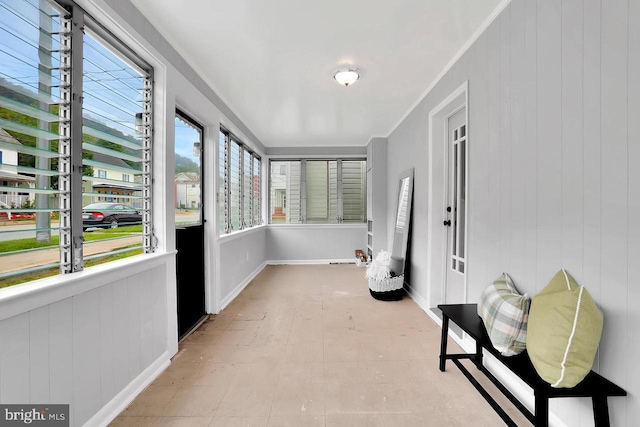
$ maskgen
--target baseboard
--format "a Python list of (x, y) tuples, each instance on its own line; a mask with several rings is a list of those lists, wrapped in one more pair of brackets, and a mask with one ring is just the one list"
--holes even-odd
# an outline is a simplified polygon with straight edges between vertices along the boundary
[[(530, 388), (525, 385), (512, 373), (496, 360), (489, 354), (485, 352), (483, 358), (485, 367), (530, 410), (534, 407), (534, 397)], [(435, 313), (429, 307), (426, 299), (409, 286), (405, 286), (408, 294), (414, 301), (438, 326), (442, 327), (442, 319)], [(449, 335), (465, 352), (470, 353), (475, 352), (475, 341), (471, 338), (466, 336), (462, 339), (455, 334), (449, 331)], [(549, 411), (549, 425), (552, 427), (569, 427), (560, 419), (553, 412)]]
[(270, 260), (265, 263), (271, 265), (308, 265), (331, 264), (355, 264), (355, 258), (350, 258), (348, 259), (318, 259), (302, 260), (298, 259), (294, 260)]
[(420, 308), (428, 314), (429, 314), (430, 311), (427, 300), (420, 294), (415, 291), (411, 286), (410, 284), (406, 283), (405, 284), (405, 290), (406, 288), (408, 294)]
[(221, 301), (218, 313), (221, 311), (238, 296), (251, 281), (265, 268), (268, 263), (267, 262), (263, 262), (239, 284), (225, 297)]
[(106, 426), (110, 423), (154, 380), (170, 365), (170, 356), (168, 352), (165, 352), (131, 382), (84, 424), (85, 427), (99, 427)]

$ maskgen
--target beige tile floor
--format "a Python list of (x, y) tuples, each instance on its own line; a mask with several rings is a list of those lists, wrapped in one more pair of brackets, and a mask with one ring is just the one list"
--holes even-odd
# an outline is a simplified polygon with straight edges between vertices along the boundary
[[(169, 368), (146, 389), (111, 425), (116, 426), (322, 426), (332, 427), (383, 426), (499, 426), (504, 424), (458, 370), (451, 363), (444, 374), (438, 370), (440, 329), (409, 297), (397, 302), (375, 301), (369, 294), (363, 270), (351, 265), (325, 265), (321, 266), (269, 266), (220, 314), (212, 317), (182, 343)], [(497, 399), (520, 425), (529, 425), (506, 400), (495, 393)], [(450, 342), (450, 351), (456, 351), (455, 345)]]

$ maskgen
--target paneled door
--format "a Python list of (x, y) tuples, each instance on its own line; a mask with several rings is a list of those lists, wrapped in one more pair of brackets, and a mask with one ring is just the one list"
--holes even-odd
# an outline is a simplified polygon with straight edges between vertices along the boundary
[(205, 274), (203, 193), (203, 127), (181, 111), (177, 110), (175, 120), (175, 172), (174, 181), (177, 267), (178, 336), (181, 340), (192, 331), (206, 315), (205, 306)]
[(443, 225), (447, 228), (446, 277), (444, 303), (464, 303), (466, 298), (465, 285), (465, 277), (467, 265), (466, 254), (466, 234), (467, 224), (466, 211), (467, 189), (467, 158), (468, 148), (467, 139), (466, 108), (462, 108), (447, 119), (447, 164), (448, 168), (447, 175), (447, 205), (446, 209), (447, 215)]

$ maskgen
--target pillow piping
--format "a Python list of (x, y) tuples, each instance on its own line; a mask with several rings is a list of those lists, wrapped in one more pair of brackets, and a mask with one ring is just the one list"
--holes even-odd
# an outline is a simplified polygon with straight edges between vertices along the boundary
[[(571, 333), (565, 351), (563, 359), (561, 364), (562, 368), (560, 377), (557, 382), (551, 385), (553, 387), (557, 387), (563, 381), (565, 373), (566, 366), (566, 362), (575, 333), (578, 322), (579, 314), (583, 292), (584, 290), (584, 286), (580, 286), (580, 290), (578, 298), (577, 303), (574, 320)], [(571, 289), (570, 286), (566, 271), (562, 269), (569, 290)]]

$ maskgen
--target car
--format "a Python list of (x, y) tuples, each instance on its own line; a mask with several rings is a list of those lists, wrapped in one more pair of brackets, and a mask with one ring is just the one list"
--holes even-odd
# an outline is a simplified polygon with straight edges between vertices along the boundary
[(83, 230), (96, 227), (101, 228), (117, 228), (122, 225), (140, 224), (142, 221), (140, 210), (125, 204), (119, 203), (94, 203), (88, 205), (83, 208)]

